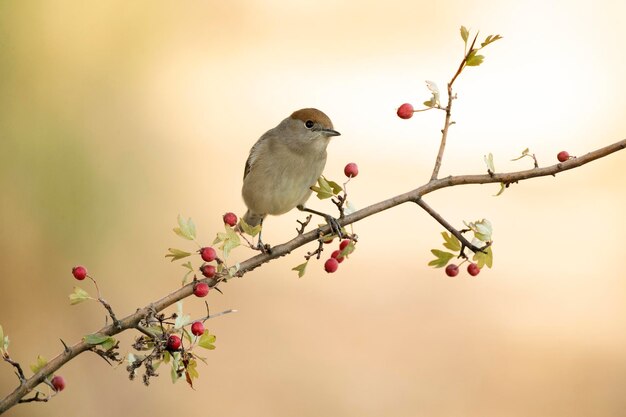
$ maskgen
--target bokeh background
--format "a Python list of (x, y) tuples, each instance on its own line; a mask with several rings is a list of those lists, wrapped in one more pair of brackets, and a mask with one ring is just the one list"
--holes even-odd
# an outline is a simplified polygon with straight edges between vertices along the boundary
[[(26, 367), (40, 354), (50, 359), (61, 351), (59, 337), (71, 344), (104, 323), (104, 311), (96, 304), (69, 305), (67, 297), (75, 283), (69, 272), (73, 264), (85, 264), (119, 315), (125, 315), (179, 287), (183, 269), (162, 257), (168, 247), (194, 248), (171, 233), (178, 213), (196, 220), (200, 242), (211, 243), (225, 211), (244, 212), (239, 189), (249, 147), (263, 133), (299, 107), (317, 107), (329, 114), (342, 135), (330, 144), (326, 176), (340, 180), (346, 162), (358, 162), (360, 176), (350, 184), (350, 198), (360, 208), (421, 185), (430, 177), (443, 121), (441, 112), (425, 112), (405, 122), (394, 115), (401, 102), (421, 103), (429, 97), (423, 80), (434, 80), (443, 90), (464, 52), (458, 29), (463, 24), (486, 35), (500, 32), (505, 38), (486, 49), (484, 66), (468, 69), (458, 81), (454, 121), (441, 175), (485, 172), (483, 156), (492, 151), (498, 171), (528, 169), (531, 160), (509, 161), (529, 146), (543, 166), (555, 163), (559, 150), (579, 155), (625, 137), (626, 3), (612, 0), (566, 1), (285, 1), (10, 1), (0, 2), (0, 322), (11, 339), (11, 355)], [(235, 307), (240, 312), (209, 321), (218, 342), (192, 391), (182, 381), (172, 386), (167, 370), (148, 387), (129, 381), (123, 366), (112, 369), (96, 356), (85, 354), (60, 369), (68, 388), (48, 404), (23, 404), (6, 413), (12, 416), (122, 415), (285, 416), (622, 416), (626, 414), (626, 282), (623, 245), (626, 232), (626, 151), (561, 175), (522, 182), (496, 198), (497, 185), (457, 187), (428, 195), (427, 201), (454, 224), (488, 217), (495, 227), (495, 266), (472, 279), (465, 273), (453, 279), (427, 266), (431, 248), (439, 247), (441, 227), (415, 206), (398, 207), (358, 223), (359, 249), (333, 276), (323, 272), (322, 262), (312, 262), (301, 280), (290, 269), (301, 262), (306, 248), (233, 281), (208, 297), (212, 312)], [(277, 244), (293, 236), (297, 212), (266, 221), (266, 241)], [(7, 395), (17, 384), (10, 365), (0, 366), (0, 395)], [(194, 298), (185, 301), (186, 311), (201, 316), (204, 303)], [(240, 248), (233, 259), (245, 259), (251, 252)], [(314, 200), (310, 206), (329, 210), (329, 204)], [(121, 337), (127, 347), (133, 335)]]

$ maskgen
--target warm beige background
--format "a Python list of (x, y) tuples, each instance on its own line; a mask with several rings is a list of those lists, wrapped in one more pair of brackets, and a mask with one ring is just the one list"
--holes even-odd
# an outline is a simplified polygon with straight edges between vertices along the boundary
[[(100, 326), (105, 314), (96, 304), (70, 307), (66, 297), (75, 283), (68, 272), (74, 263), (86, 264), (119, 314), (125, 314), (178, 287), (182, 269), (162, 258), (167, 247), (186, 245), (170, 232), (178, 212), (195, 219), (203, 242), (211, 242), (225, 211), (244, 212), (239, 194), (244, 161), (254, 140), (298, 107), (315, 106), (327, 112), (343, 135), (331, 143), (326, 175), (340, 179), (344, 163), (357, 161), (361, 172), (349, 191), (358, 208), (416, 187), (429, 178), (438, 144), (441, 115), (432, 111), (405, 122), (394, 116), (399, 103), (424, 101), (428, 95), (423, 80), (434, 80), (443, 88), (461, 58), (460, 24), (505, 37), (486, 51), (486, 64), (468, 70), (458, 82), (459, 100), (441, 175), (484, 172), (483, 155), (493, 151), (499, 171), (528, 168), (531, 161), (508, 161), (529, 146), (543, 166), (554, 163), (558, 150), (578, 155), (625, 137), (626, 9), (624, 1), (298, 1), (11, 1), (0, 3), (0, 239), (0, 322), (11, 337), (13, 357), (27, 366), (39, 353), (49, 358), (61, 351), (60, 337), (70, 343)], [(626, 151), (566, 174), (525, 182), (494, 199), (497, 185), (449, 188), (428, 197), (428, 201), (453, 223), (487, 217), (495, 224), (495, 267), (476, 278), (446, 278), (441, 270), (428, 269), (429, 249), (440, 245), (440, 226), (415, 207), (400, 207), (355, 225), (361, 239), (357, 253), (332, 276), (323, 273), (321, 262), (311, 264), (306, 278), (298, 280), (290, 268), (301, 262), (302, 251), (268, 265), (208, 296), (214, 311), (236, 307), (240, 312), (209, 323), (219, 341), (194, 391), (164, 375), (147, 388), (139, 381), (129, 382), (123, 367), (113, 370), (97, 357), (85, 354), (62, 369), (68, 388), (50, 403), (21, 405), (6, 414), (16, 416), (200, 415), (205, 416), (622, 416), (626, 414), (626, 279), (623, 260), (626, 229)], [(296, 213), (266, 221), (266, 240), (277, 244), (293, 234)], [(0, 366), (0, 395), (5, 395), (17, 385), (10, 366)], [(190, 298), (185, 306), (196, 314), (202, 313), (202, 302)], [(313, 207), (329, 208), (316, 200)]]

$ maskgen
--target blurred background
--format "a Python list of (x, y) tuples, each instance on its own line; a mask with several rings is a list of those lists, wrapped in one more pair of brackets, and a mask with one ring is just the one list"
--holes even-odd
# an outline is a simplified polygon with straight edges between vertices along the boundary
[[(433, 80), (444, 91), (463, 54), (459, 25), (505, 38), (486, 48), (484, 65), (466, 70), (455, 86), (459, 97), (440, 176), (486, 172), (482, 156), (492, 151), (498, 172), (531, 168), (531, 159), (510, 162), (528, 146), (543, 166), (554, 164), (559, 150), (576, 156), (625, 138), (626, 3), (611, 0), (567, 1), (286, 1), (11, 1), (0, 3), (0, 322), (11, 339), (11, 356), (27, 368), (39, 354), (49, 359), (61, 352), (60, 338), (71, 344), (104, 324), (104, 310), (93, 302), (70, 307), (67, 297), (76, 283), (70, 273), (72, 265), (85, 264), (118, 314), (123, 316), (179, 287), (184, 270), (163, 257), (168, 247), (195, 248), (172, 233), (178, 213), (196, 220), (200, 243), (211, 243), (226, 211), (245, 212), (240, 192), (243, 167), (250, 147), (260, 135), (300, 107), (318, 107), (328, 114), (342, 135), (331, 142), (325, 176), (342, 181), (345, 163), (357, 162), (361, 173), (350, 185), (350, 198), (357, 209), (420, 186), (430, 178), (443, 121), (441, 112), (422, 113), (402, 121), (394, 113), (402, 102), (420, 103), (429, 97), (424, 80)], [(114, 370), (95, 355), (84, 354), (60, 369), (68, 388), (49, 403), (18, 405), (7, 416), (123, 415), (294, 416), (622, 416), (626, 414), (626, 276), (623, 263), (626, 202), (626, 151), (566, 173), (516, 184), (496, 199), (497, 185), (456, 187), (431, 194), (425, 200), (454, 224), (487, 218), (494, 224), (494, 268), (472, 278), (464, 271), (455, 279), (427, 266), (431, 248), (441, 247), (440, 226), (415, 206), (401, 206), (355, 224), (359, 248), (332, 276), (323, 272), (323, 261), (312, 262), (302, 280), (291, 269), (313, 245), (273, 262), (208, 294), (212, 312), (233, 308), (240, 312), (208, 321), (209, 330), (217, 336), (217, 350), (208, 353), (193, 391), (182, 380), (172, 386), (167, 370), (147, 388), (138, 380), (130, 382), (123, 365)], [(265, 240), (275, 245), (293, 237), (299, 212), (267, 220)], [(18, 385), (11, 366), (0, 366), (0, 396), (8, 394)], [(184, 308), (197, 318), (205, 311), (202, 300), (186, 299)], [(241, 247), (232, 259), (245, 260), (252, 252)], [(314, 200), (310, 206), (331, 211), (331, 203)], [(123, 335), (125, 354), (134, 334)]]

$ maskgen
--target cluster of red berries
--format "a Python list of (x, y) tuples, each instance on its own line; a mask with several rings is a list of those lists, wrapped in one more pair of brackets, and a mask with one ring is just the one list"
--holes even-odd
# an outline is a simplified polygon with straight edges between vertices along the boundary
[[(455, 264), (449, 264), (445, 269), (445, 271), (446, 275), (450, 277), (454, 277), (458, 275), (460, 271), (459, 272), (459, 268), (460, 267)], [(475, 276), (479, 274), (480, 270), (480, 269), (477, 264), (473, 263), (470, 263), (467, 268), (467, 272), (472, 276)]]
[[(166, 344), (166, 349), (172, 352), (179, 351), (182, 346), (182, 341), (181, 337), (176, 334), (171, 334), (168, 338)], [(200, 336), (204, 334), (205, 328), (201, 321), (194, 321), (191, 326), (191, 333), (196, 336)]]
[(333, 273), (337, 271), (339, 264), (344, 261), (345, 257), (340, 255), (348, 245), (352, 242), (348, 239), (344, 239), (344, 240), (340, 242), (339, 249), (332, 252), (331, 257), (325, 262), (324, 267), (325, 271), (329, 273)]

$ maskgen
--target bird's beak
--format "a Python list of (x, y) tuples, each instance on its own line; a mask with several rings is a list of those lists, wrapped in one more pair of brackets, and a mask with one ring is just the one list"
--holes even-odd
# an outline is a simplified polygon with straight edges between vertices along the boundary
[(332, 129), (323, 128), (325, 129), (321, 129), (321, 132), (326, 136), (338, 136), (342, 135), (337, 131)]

